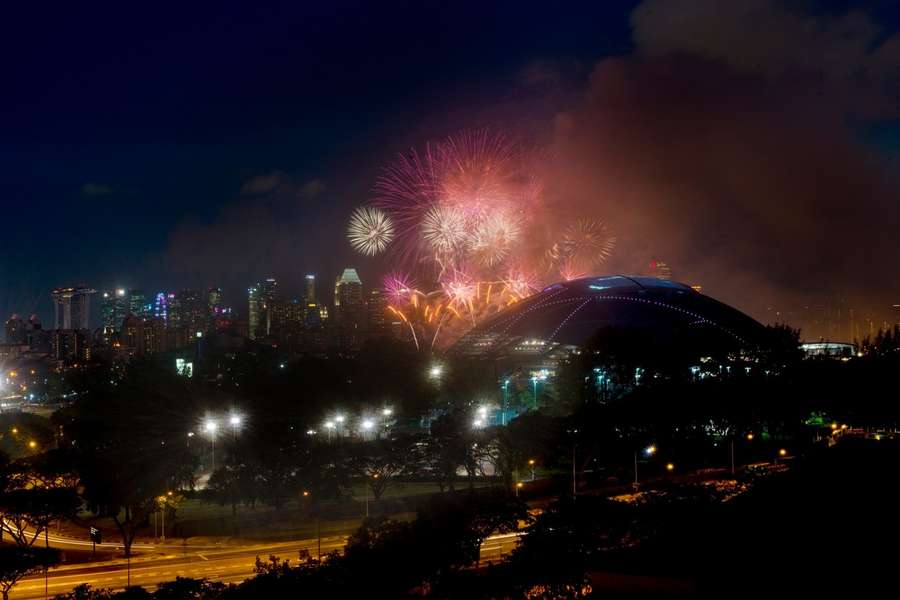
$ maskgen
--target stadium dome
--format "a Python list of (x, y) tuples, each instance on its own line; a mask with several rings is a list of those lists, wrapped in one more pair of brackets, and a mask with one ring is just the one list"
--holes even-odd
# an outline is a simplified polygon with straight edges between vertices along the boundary
[(683, 339), (696, 334), (706, 342), (715, 344), (717, 348), (739, 349), (757, 346), (765, 328), (752, 318), (681, 283), (651, 277), (615, 275), (584, 278), (555, 284), (489, 318), (462, 337), (452, 349), (454, 353), (473, 356), (499, 356), (511, 354), (546, 354), (560, 348), (580, 346), (600, 329), (610, 327), (641, 331), (659, 339)]

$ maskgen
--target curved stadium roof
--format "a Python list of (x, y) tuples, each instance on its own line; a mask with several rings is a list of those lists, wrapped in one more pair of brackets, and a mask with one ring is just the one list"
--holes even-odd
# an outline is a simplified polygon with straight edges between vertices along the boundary
[(755, 345), (759, 340), (764, 327), (752, 318), (683, 284), (651, 277), (615, 275), (585, 278), (555, 284), (491, 317), (465, 335), (454, 347), (453, 352), (472, 355), (499, 355), (531, 346), (545, 352), (561, 345), (579, 346), (600, 329), (609, 326), (627, 329), (640, 329), (662, 338), (698, 331), (708, 334), (730, 348), (741, 348)]

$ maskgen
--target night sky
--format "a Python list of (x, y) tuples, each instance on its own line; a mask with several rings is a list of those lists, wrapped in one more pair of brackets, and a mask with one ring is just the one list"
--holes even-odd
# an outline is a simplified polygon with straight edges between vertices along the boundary
[[(58, 285), (123, 286), (155, 290), (224, 286), (227, 302), (243, 309), (246, 286), (272, 273), (294, 294), (305, 272), (315, 271), (327, 282), (346, 264), (356, 264), (365, 282), (374, 282), (381, 266), (354, 256), (342, 237), (349, 211), (366, 201), (378, 170), (397, 153), (466, 128), (486, 126), (510, 130), (549, 145), (566, 166), (553, 171), (557, 189), (572, 190), (573, 204), (595, 203), (626, 235), (618, 268), (631, 271), (645, 253), (665, 256), (679, 278), (699, 282), (711, 293), (763, 319), (766, 307), (804, 302), (806, 297), (843, 297), (874, 312), (900, 301), (897, 279), (897, 153), (900, 148), (900, 40), (895, 2), (797, 2), (786, 5), (766, 0), (734, 3), (647, 0), (643, 2), (527, 3), (239, 3), (117, 4), (100, 8), (66, 4), (25, 12), (5, 6), (0, 44), (3, 86), (0, 96), (0, 196), (3, 206), (0, 311), (50, 316), (50, 289)], [(744, 152), (771, 160), (740, 159)]]

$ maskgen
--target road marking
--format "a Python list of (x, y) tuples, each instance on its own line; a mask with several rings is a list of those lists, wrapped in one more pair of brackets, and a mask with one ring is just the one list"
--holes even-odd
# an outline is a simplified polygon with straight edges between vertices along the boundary
[(209, 561), (209, 558), (206, 557), (202, 554), (198, 553), (198, 556), (202, 559), (206, 561)]

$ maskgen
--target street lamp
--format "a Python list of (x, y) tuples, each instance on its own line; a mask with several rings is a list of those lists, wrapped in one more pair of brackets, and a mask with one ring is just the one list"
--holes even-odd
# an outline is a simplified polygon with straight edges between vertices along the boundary
[(529, 459), (528, 463), (531, 468), (531, 481), (535, 481), (535, 467), (536, 461), (533, 459)]
[(524, 486), (523, 482), (520, 481), (516, 483), (515, 490), (515, 496), (518, 497), (519, 495), (519, 490)]
[(241, 427), (243, 418), (237, 414), (232, 414), (229, 418), (229, 423), (231, 426), (233, 434), (233, 438), (236, 439), (237, 430)]
[[(638, 489), (638, 467), (637, 450), (634, 453), (634, 487), (635, 493)], [(658, 448), (652, 444), (643, 449), (643, 454), (648, 458), (655, 454)]]

